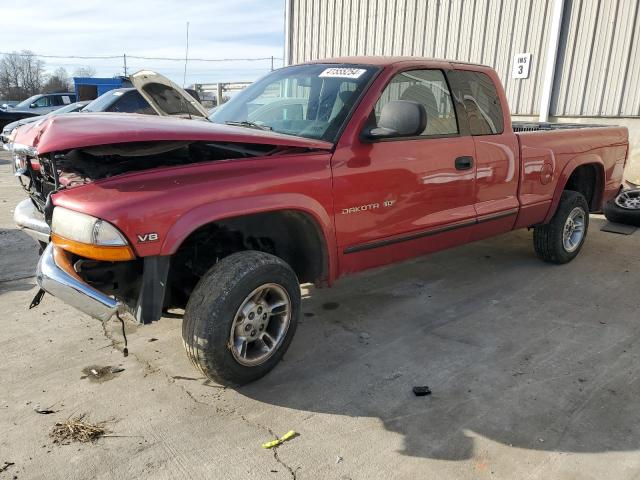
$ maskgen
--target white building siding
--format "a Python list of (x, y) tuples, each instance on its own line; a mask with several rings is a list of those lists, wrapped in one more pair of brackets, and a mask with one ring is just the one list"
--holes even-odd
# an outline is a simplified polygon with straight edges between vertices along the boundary
[[(313, 59), (350, 55), (410, 55), (457, 60), (486, 64), (496, 69), (504, 84), (513, 115), (538, 115), (553, 0), (290, 0), (289, 63), (296, 63)], [(550, 115), (559, 116), (640, 116), (640, 24), (638, 20), (640, 0), (565, 0), (565, 4)], [(530, 76), (526, 79), (510, 78), (514, 53), (532, 53)]]

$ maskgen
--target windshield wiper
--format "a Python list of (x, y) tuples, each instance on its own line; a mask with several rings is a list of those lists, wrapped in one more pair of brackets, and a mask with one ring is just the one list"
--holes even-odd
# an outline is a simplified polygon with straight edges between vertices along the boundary
[(243, 127), (256, 129), (269, 131), (273, 130), (271, 129), (273, 128), (267, 125), (263, 125), (248, 121), (225, 121), (225, 124), (235, 126), (239, 126)]

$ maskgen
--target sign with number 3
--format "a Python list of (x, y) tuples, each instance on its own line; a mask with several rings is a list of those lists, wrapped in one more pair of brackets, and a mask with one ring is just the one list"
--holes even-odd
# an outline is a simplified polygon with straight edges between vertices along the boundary
[(512, 78), (528, 78), (529, 76), (531, 60), (531, 53), (519, 53), (514, 55), (512, 74)]

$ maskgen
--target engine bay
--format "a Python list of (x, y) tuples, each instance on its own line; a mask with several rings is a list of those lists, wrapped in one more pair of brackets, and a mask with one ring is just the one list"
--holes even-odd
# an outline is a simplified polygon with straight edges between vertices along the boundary
[(271, 155), (282, 152), (285, 148), (267, 144), (184, 142), (167, 141), (150, 143), (144, 142), (107, 145), (75, 149), (62, 153), (58, 153), (30, 159), (25, 163), (26, 167), (19, 176), (22, 186), (29, 194), (37, 208), (47, 216), (47, 211), (51, 210), (49, 196), (58, 190), (80, 186), (98, 180), (128, 173), (160, 168), (221, 160)]

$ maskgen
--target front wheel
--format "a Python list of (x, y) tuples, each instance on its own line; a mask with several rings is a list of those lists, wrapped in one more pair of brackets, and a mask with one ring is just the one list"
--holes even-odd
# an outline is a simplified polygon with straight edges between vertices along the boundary
[(288, 348), (296, 330), (300, 307), (300, 289), (298, 280), (291, 267), (278, 257), (266, 253), (254, 251), (244, 251), (226, 257), (210, 269), (196, 286), (186, 306), (182, 329), (183, 340), (188, 356), (194, 365), (209, 378), (224, 385), (242, 385), (258, 379), (275, 367)]
[(538, 257), (546, 262), (560, 264), (567, 263), (577, 256), (585, 242), (589, 224), (589, 210), (587, 202), (584, 196), (578, 192), (565, 190), (562, 194), (557, 210), (549, 223), (535, 227), (533, 237), (535, 250)]

